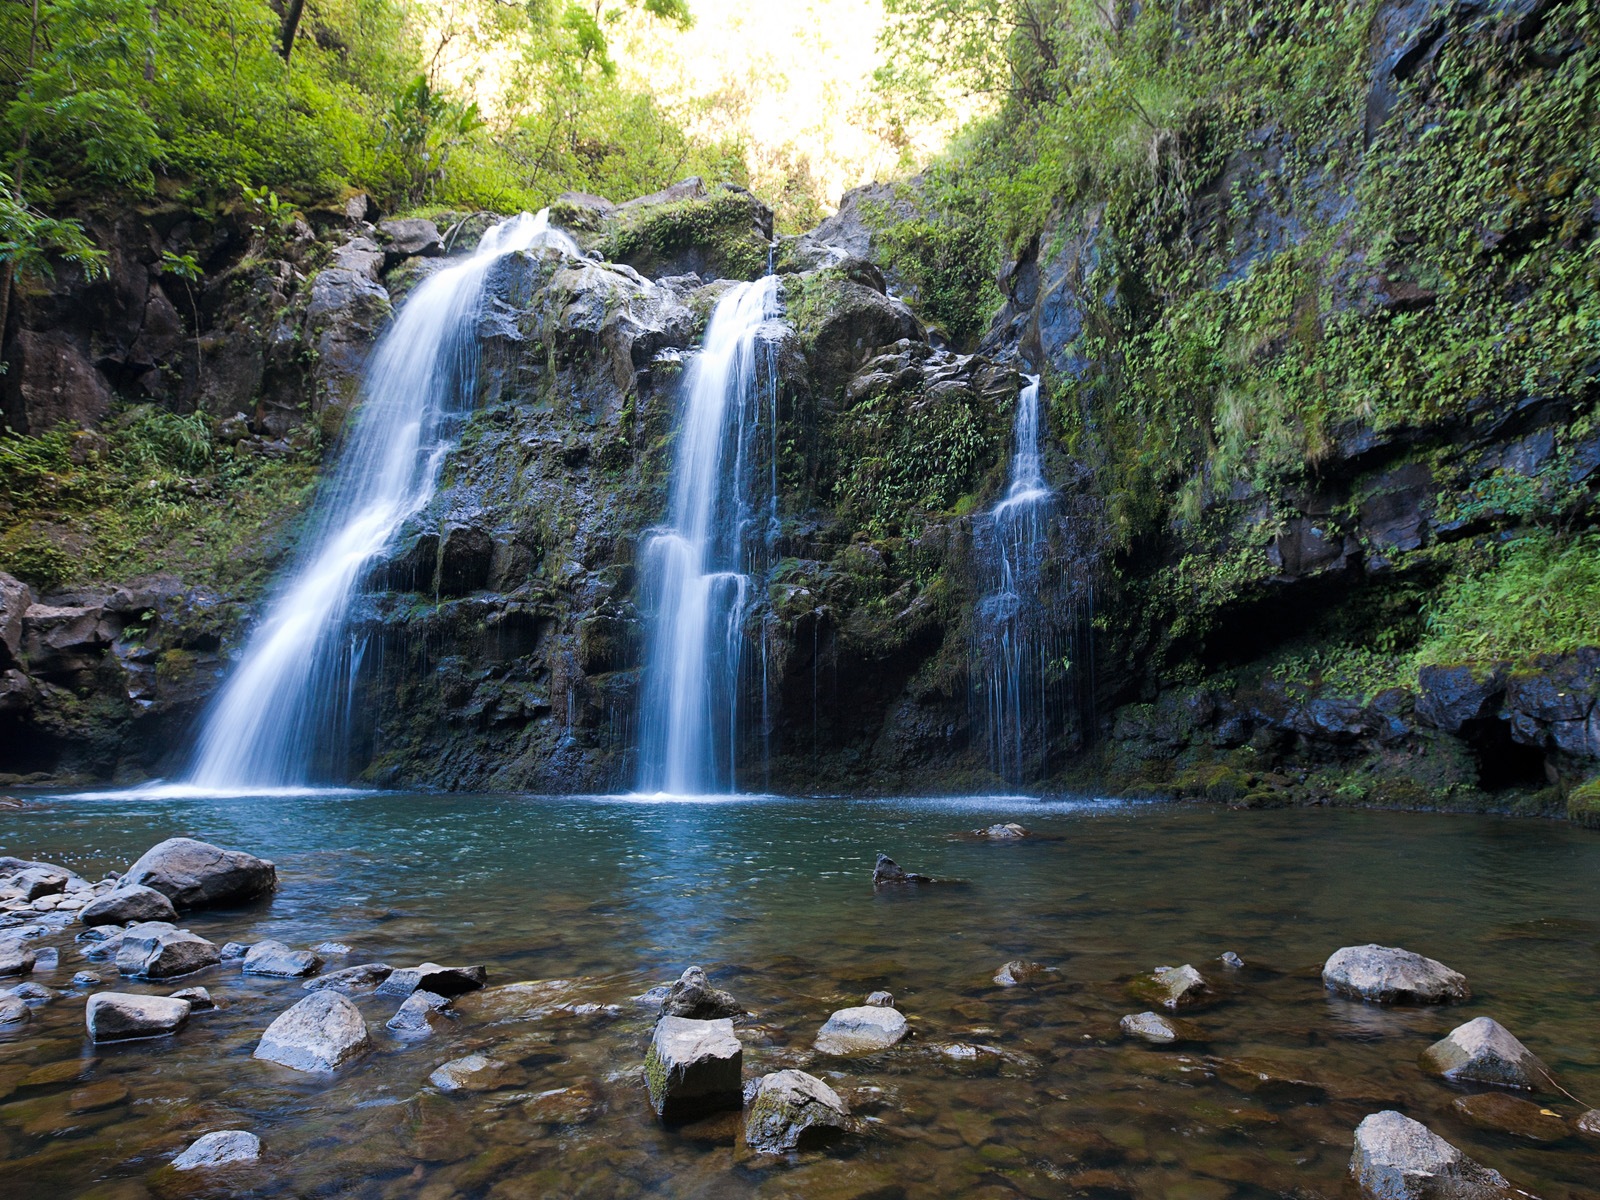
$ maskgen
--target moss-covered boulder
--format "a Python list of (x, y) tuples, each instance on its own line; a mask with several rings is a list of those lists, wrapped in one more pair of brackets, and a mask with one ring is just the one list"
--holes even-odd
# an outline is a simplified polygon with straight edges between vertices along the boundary
[(1600, 778), (1588, 781), (1572, 789), (1567, 795), (1567, 815), (1569, 820), (1592, 829), (1600, 829)]
[(565, 197), (551, 208), (551, 221), (574, 233), (583, 247), (596, 251), (609, 262), (629, 265), (650, 279), (695, 274), (705, 279), (756, 279), (766, 271), (773, 230), (772, 211), (746, 189), (723, 183), (708, 190), (695, 178), (656, 194), (608, 208), (599, 197)]

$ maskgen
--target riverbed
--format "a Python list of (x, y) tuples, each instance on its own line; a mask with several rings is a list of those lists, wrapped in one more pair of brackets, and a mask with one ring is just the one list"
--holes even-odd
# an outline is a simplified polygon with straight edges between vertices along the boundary
[[(1541, 1056), (1567, 1091), (1535, 1098), (1568, 1119), (1600, 1103), (1600, 835), (1556, 823), (1318, 808), (1262, 812), (1069, 800), (645, 799), (340, 793), (269, 797), (26, 796), (26, 809), (0, 813), (0, 853), (55, 862), (97, 879), (166, 837), (185, 834), (273, 859), (281, 885), (269, 903), (186, 916), (182, 924), (214, 942), (347, 943), (326, 969), (367, 961), (486, 965), (490, 985), (549, 980), (536, 1007), (469, 995), (431, 1039), (402, 1043), (384, 1031), (397, 1000), (358, 995), (377, 1049), (331, 1078), (298, 1074), (251, 1057), (270, 1020), (305, 995), (300, 981), (256, 978), (227, 963), (167, 985), (116, 982), (114, 968), (80, 959), (72, 926), (40, 940), (61, 947), (60, 968), (33, 978), (59, 994), (0, 1042), (0, 1168), (8, 1196), (268, 1195), (566, 1197), (1130, 1197), (1167, 1200), (1343, 1196), (1354, 1125), (1379, 1109), (1398, 1108), (1545, 1200), (1600, 1196), (1600, 1145), (1575, 1138), (1543, 1147), (1466, 1125), (1451, 1106), (1462, 1090), (1423, 1074), (1417, 1053), (1466, 1019), (1492, 1015)], [(633, 999), (696, 963), (752, 1013), (740, 1027), (746, 1079), (794, 1065), (823, 1078), (853, 1105), (861, 1132), (788, 1160), (756, 1160), (739, 1145), (737, 1116), (663, 1128), (648, 1108), (641, 1067), (655, 1010)], [(1318, 973), (1332, 950), (1363, 942), (1405, 946), (1466, 974), (1473, 999), (1447, 1008), (1384, 1009), (1329, 996)], [(83, 1033), (85, 990), (69, 981), (89, 966), (120, 990), (160, 992), (199, 983), (222, 1004), (172, 1038), (94, 1046)], [(1188, 1013), (1206, 1040), (1161, 1050), (1121, 1037), (1118, 1018), (1147, 1008), (1127, 992), (1134, 975), (1190, 962), (1214, 985), (1213, 1002)], [(888, 989), (913, 1033), (890, 1051), (854, 1060), (820, 1057), (810, 1043), (830, 1012)], [(248, 1128), (263, 1140), (261, 1163), (209, 1181), (164, 1165), (201, 1132)], [(495, 1091), (440, 1096), (427, 1083), (439, 1064), (476, 1051), (513, 1062), (516, 1080)], [(952, 884), (873, 891), (875, 852)], [(994, 972), (1019, 957), (1052, 967), (1031, 985), (1001, 987)], [(998, 821), (1020, 821), (1036, 836), (1010, 843), (963, 836)]]

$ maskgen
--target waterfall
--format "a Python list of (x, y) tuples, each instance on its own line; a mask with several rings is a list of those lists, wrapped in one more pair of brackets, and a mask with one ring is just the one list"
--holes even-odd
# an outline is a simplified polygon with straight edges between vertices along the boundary
[(740, 733), (740, 674), (757, 557), (768, 552), (772, 512), (763, 513), (751, 495), (759, 472), (759, 432), (776, 402), (776, 340), (767, 324), (779, 315), (777, 280), (771, 276), (732, 288), (716, 305), (700, 351), (685, 374), (683, 410), (676, 437), (667, 524), (652, 531), (643, 551), (650, 620), (640, 721), (639, 789), (644, 792), (690, 795), (732, 791), (736, 787)]
[(345, 620), (365, 567), (386, 549), (404, 521), (426, 505), (434, 492), (443, 462), (476, 398), (478, 347), (476, 327), (488, 269), (499, 256), (543, 245), (577, 256), (578, 246), (541, 213), (519, 215), (488, 230), (472, 257), (439, 270), (417, 286), (375, 348), (346, 440), (318, 495), (296, 563), (273, 598), (242, 659), (207, 714), (189, 783), (219, 791), (304, 785), (320, 769), (338, 770), (354, 677), (364, 648), (350, 639)]
[(1054, 496), (1043, 476), (1039, 446), (1039, 377), (1029, 376), (1018, 397), (1013, 431), (1014, 447), (1006, 495), (993, 507), (979, 533), (979, 561), (987, 593), (976, 609), (978, 672), (991, 769), (1012, 784), (1045, 775), (1048, 764), (1048, 722), (1057, 639), (1045, 593)]

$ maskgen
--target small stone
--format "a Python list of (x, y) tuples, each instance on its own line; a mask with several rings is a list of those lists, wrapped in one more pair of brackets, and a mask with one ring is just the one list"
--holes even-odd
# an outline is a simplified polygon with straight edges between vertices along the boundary
[(1367, 1117), (1357, 1126), (1349, 1170), (1366, 1200), (1509, 1200), (1513, 1192), (1504, 1177), (1466, 1157), (1462, 1152), (1421, 1124), (1390, 1109)]
[(175, 923), (178, 919), (175, 907), (165, 894), (152, 888), (136, 885), (108, 892), (82, 909), (79, 919), (85, 926), (120, 925), (152, 921)]
[(185, 1000), (190, 1003), (192, 1011), (196, 1012), (216, 1010), (217, 1006), (206, 987), (194, 986), (177, 990), (170, 994), (171, 998)]
[(53, 946), (38, 947), (34, 952), (35, 961), (33, 969), (35, 973), (48, 973), (59, 968), (59, 950)]
[(240, 903), (272, 892), (276, 886), (276, 872), (272, 863), (244, 852), (228, 850), (190, 838), (179, 837), (166, 840), (149, 850), (132, 865), (119, 883), (118, 891), (139, 884), (164, 893), (179, 910)]
[(1423, 1069), (1457, 1083), (1473, 1082), (1533, 1090), (1550, 1077), (1549, 1069), (1511, 1033), (1490, 1017), (1479, 1017), (1458, 1027), (1422, 1052), (1420, 1060)]
[(307, 996), (275, 1019), (262, 1036), (253, 1056), (300, 1071), (328, 1073), (369, 1050), (372, 1044), (362, 1013), (347, 997), (337, 991), (323, 990)]
[(1010, 961), (1001, 966), (992, 978), (995, 983), (1004, 987), (1011, 987), (1038, 982), (1053, 972), (1052, 968), (1036, 962), (1018, 959)]
[(975, 835), (991, 840), (1017, 840), (1031, 836), (1028, 830), (1019, 824), (1014, 822), (995, 824), (985, 828), (973, 831)]
[(872, 879), (874, 889), (885, 886), (933, 882), (930, 877), (905, 871), (894, 860), (884, 853), (878, 852)]
[(1452, 1108), (1462, 1119), (1475, 1127), (1543, 1144), (1563, 1141), (1571, 1132), (1558, 1114), (1526, 1100), (1500, 1093), (1487, 1093), (1458, 1097), (1453, 1101)]
[(91, 1039), (96, 1042), (118, 1041), (167, 1035), (181, 1030), (187, 1022), (191, 1009), (188, 1001), (171, 998), (128, 993), (102, 992), (90, 996), (86, 1005), (86, 1023)]
[(689, 966), (671, 987), (661, 1005), (660, 1015), (702, 1020), (743, 1015), (743, 1008), (732, 995), (711, 986), (704, 971), (699, 966)]
[(1245, 964), (1243, 959), (1236, 953), (1232, 951), (1227, 951), (1220, 956), (1220, 960), (1223, 965), (1228, 968), (1237, 970), (1243, 968)]
[(820, 1079), (801, 1071), (789, 1069), (767, 1074), (762, 1077), (746, 1118), (745, 1139), (748, 1146), (758, 1153), (777, 1155), (787, 1154), (847, 1132), (853, 1127), (848, 1107), (835, 1091)]
[(208, 1133), (199, 1138), (173, 1160), (171, 1166), (177, 1170), (207, 1169), (258, 1161), (262, 1145), (256, 1135), (239, 1129)]
[(1149, 1044), (1164, 1046), (1185, 1042), (1204, 1041), (1204, 1034), (1189, 1022), (1148, 1011), (1122, 1017), (1118, 1025), (1124, 1035), (1139, 1039)]
[(453, 998), (482, 988), (487, 978), (486, 968), (482, 966), (448, 967), (433, 963), (425, 963), (416, 967), (393, 970), (376, 989), (377, 994), (403, 997), (418, 989)]
[(41, 985), (33, 982), (28, 982), (14, 986), (8, 993), (30, 1005), (38, 1005), (43, 1004), (54, 998), (54, 993)]
[(835, 1011), (820, 1030), (814, 1042), (815, 1049), (823, 1053), (838, 1056), (876, 1052), (890, 1048), (906, 1036), (908, 1025), (906, 1018), (896, 1009), (873, 1006), (861, 1006)]
[(353, 952), (353, 948), (343, 943), (335, 941), (324, 941), (313, 947), (313, 952), (321, 955), (330, 956), (348, 955)]
[(880, 990), (870, 993), (864, 1000), (865, 1006), (888, 1008), (895, 1008), (895, 1001), (892, 993), (884, 990)]
[(1442, 1004), (1470, 999), (1471, 992), (1463, 976), (1436, 961), (1403, 949), (1368, 944), (1339, 949), (1326, 962), (1322, 974), (1325, 986), (1336, 993), (1381, 1004)]
[(33, 951), (20, 941), (15, 939), (0, 940), (0, 978), (15, 977), (31, 973), (36, 963), (36, 957)]
[(250, 946), (246, 944), (230, 941), (221, 947), (221, 961), (226, 962), (242, 959), (248, 954)]
[(116, 967), (121, 974), (148, 979), (164, 979), (188, 974), (220, 962), (220, 953), (215, 945), (187, 930), (175, 929), (169, 923), (147, 922), (128, 928), (116, 952)]
[(1213, 992), (1204, 977), (1192, 965), (1186, 964), (1177, 968), (1159, 967), (1149, 975), (1137, 977), (1130, 985), (1130, 991), (1141, 999), (1158, 1004), (1171, 1011), (1194, 1006), (1209, 998)]
[(11, 1026), (21, 1024), (31, 1020), (31, 1010), (25, 1001), (13, 995), (0, 995), (0, 1026)]
[(665, 1120), (676, 1121), (716, 1111), (736, 1110), (742, 1106), (742, 1045), (734, 1035), (731, 1019), (703, 1020), (666, 1016), (658, 1020), (646, 1058), (646, 1076), (652, 1108)]
[(80, 987), (92, 987), (98, 985), (103, 981), (98, 973), (91, 971), (80, 971), (73, 976), (72, 985)]
[(302, 988), (309, 991), (330, 989), (349, 994), (362, 994), (373, 991), (393, 974), (393, 968), (386, 964), (370, 963), (347, 967), (319, 976), (304, 983)]
[(529, 1081), (526, 1072), (518, 1065), (490, 1058), (481, 1054), (473, 1054), (444, 1063), (430, 1074), (428, 1082), (444, 1093), (463, 1091), (487, 1091), (524, 1085)]
[(396, 1036), (406, 1039), (417, 1039), (431, 1035), (441, 1014), (450, 1004), (449, 999), (430, 992), (419, 990), (407, 997), (393, 1017), (386, 1023), (386, 1027)]
[(267, 976), (287, 978), (301, 977), (312, 974), (320, 968), (323, 960), (317, 955), (309, 951), (292, 949), (284, 943), (270, 939), (254, 944), (244, 957), (242, 969), (245, 973)]

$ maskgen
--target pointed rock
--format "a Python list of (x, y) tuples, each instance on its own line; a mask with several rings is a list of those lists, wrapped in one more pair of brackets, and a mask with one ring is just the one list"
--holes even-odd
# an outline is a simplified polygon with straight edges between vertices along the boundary
[(1366, 1117), (1356, 1129), (1349, 1171), (1366, 1200), (1510, 1200), (1515, 1193), (1502, 1175), (1466, 1157), (1461, 1151), (1419, 1123), (1389, 1109)]
[(1492, 1018), (1479, 1017), (1458, 1027), (1421, 1053), (1420, 1062), (1424, 1069), (1454, 1082), (1471, 1082), (1534, 1090), (1550, 1077), (1549, 1068), (1512, 1034)]
[(730, 993), (712, 987), (704, 971), (698, 966), (689, 966), (670, 988), (660, 1007), (660, 1015), (702, 1020), (742, 1016), (744, 1009)]
[(293, 1069), (306, 1072), (328, 1073), (369, 1050), (372, 1043), (362, 1014), (353, 1002), (339, 992), (324, 990), (307, 996), (275, 1019), (262, 1036), (253, 1056)]
[(852, 1129), (848, 1105), (823, 1081), (802, 1071), (790, 1069), (767, 1074), (761, 1078), (745, 1121), (745, 1138), (748, 1146), (759, 1153), (781, 1155), (827, 1140)]

